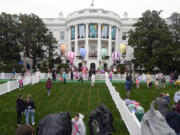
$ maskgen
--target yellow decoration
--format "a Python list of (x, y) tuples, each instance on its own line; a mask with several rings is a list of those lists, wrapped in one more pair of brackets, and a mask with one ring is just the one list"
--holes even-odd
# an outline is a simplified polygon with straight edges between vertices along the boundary
[(102, 25), (102, 29), (104, 29), (104, 25)]
[(124, 54), (126, 50), (126, 45), (124, 44), (120, 44), (119, 49), (121, 52), (121, 54)]
[(98, 26), (94, 25), (94, 29), (97, 29), (97, 27)]

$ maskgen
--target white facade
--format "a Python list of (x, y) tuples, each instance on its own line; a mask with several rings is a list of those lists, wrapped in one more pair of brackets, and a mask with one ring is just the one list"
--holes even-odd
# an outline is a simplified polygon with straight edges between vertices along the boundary
[[(133, 18), (128, 18), (127, 15), (122, 18), (117, 14), (113, 12), (101, 9), (97, 9), (91, 8), (89, 9), (85, 9), (74, 12), (68, 15), (66, 18), (61, 15), (59, 18), (43, 18), (43, 20), (49, 30), (51, 31), (58, 42), (56, 51), (58, 55), (61, 55), (61, 45), (67, 45), (66, 53), (73, 51), (75, 52), (77, 56), (74, 62), (76, 66), (83, 61), (85, 61), (88, 68), (90, 67), (91, 63), (95, 64), (97, 69), (101, 63), (106, 63), (109, 68), (113, 63), (111, 56), (112, 52), (117, 51), (119, 52), (119, 45), (123, 43), (126, 44), (126, 54), (124, 57), (124, 62), (130, 62), (133, 57), (133, 49), (128, 44), (127, 32), (131, 29), (133, 24), (138, 20)], [(80, 48), (85, 48), (86, 52), (85, 58), (82, 60), (79, 53)], [(106, 57), (102, 59), (101, 49), (106, 47), (107, 52)], [(83, 34), (84, 31), (84, 36)]]

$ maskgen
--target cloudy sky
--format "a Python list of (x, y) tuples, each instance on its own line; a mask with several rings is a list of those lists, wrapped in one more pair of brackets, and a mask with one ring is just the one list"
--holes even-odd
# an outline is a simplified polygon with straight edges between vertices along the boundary
[[(62, 11), (64, 15), (65, 16), (74, 11), (86, 8), (89, 8), (92, 0), (1, 0), (0, 3), (0, 12), (15, 13), (34, 13), (38, 15), (43, 18), (46, 18), (51, 17), (49, 18), (57, 17), (59, 12)], [(125, 11), (128, 12), (129, 17), (136, 18), (136, 17), (140, 17), (143, 12), (148, 9), (153, 10), (163, 10), (163, 12), (161, 16), (165, 18), (171, 16), (169, 15), (173, 12), (180, 12), (180, 0), (94, 0), (95, 6), (95, 8), (102, 8), (104, 9), (113, 11), (117, 13), (122, 17)]]

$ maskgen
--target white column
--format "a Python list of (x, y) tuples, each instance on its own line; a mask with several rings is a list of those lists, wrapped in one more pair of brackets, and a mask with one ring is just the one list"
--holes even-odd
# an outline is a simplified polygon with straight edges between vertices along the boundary
[(112, 35), (111, 37), (112, 28), (111, 27), (113, 26), (109, 25), (109, 33), (108, 46), (108, 50), (109, 60), (111, 58), (112, 46)]
[(70, 52), (72, 47), (71, 46), (71, 28), (69, 26), (68, 31), (68, 48), (67, 52)]
[(89, 28), (87, 23), (86, 26), (86, 33), (85, 46), (86, 53), (85, 58), (85, 60), (88, 60), (89, 59), (88, 54), (89, 56), (89, 40), (88, 42), (89, 36), (88, 38), (89, 32)]
[(116, 28), (116, 38), (115, 49), (116, 53), (118, 50), (119, 38), (119, 31), (117, 26)]
[(101, 60), (101, 24), (98, 24), (98, 45), (97, 52), (98, 60)]
[(78, 28), (76, 24), (75, 29), (75, 51), (76, 55), (80, 54), (78, 52)]

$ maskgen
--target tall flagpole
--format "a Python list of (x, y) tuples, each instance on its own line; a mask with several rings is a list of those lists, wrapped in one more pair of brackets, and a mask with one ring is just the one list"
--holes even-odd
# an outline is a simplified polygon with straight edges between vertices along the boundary
[(93, 7), (94, 5), (94, 0), (92, 0), (90, 7)]

